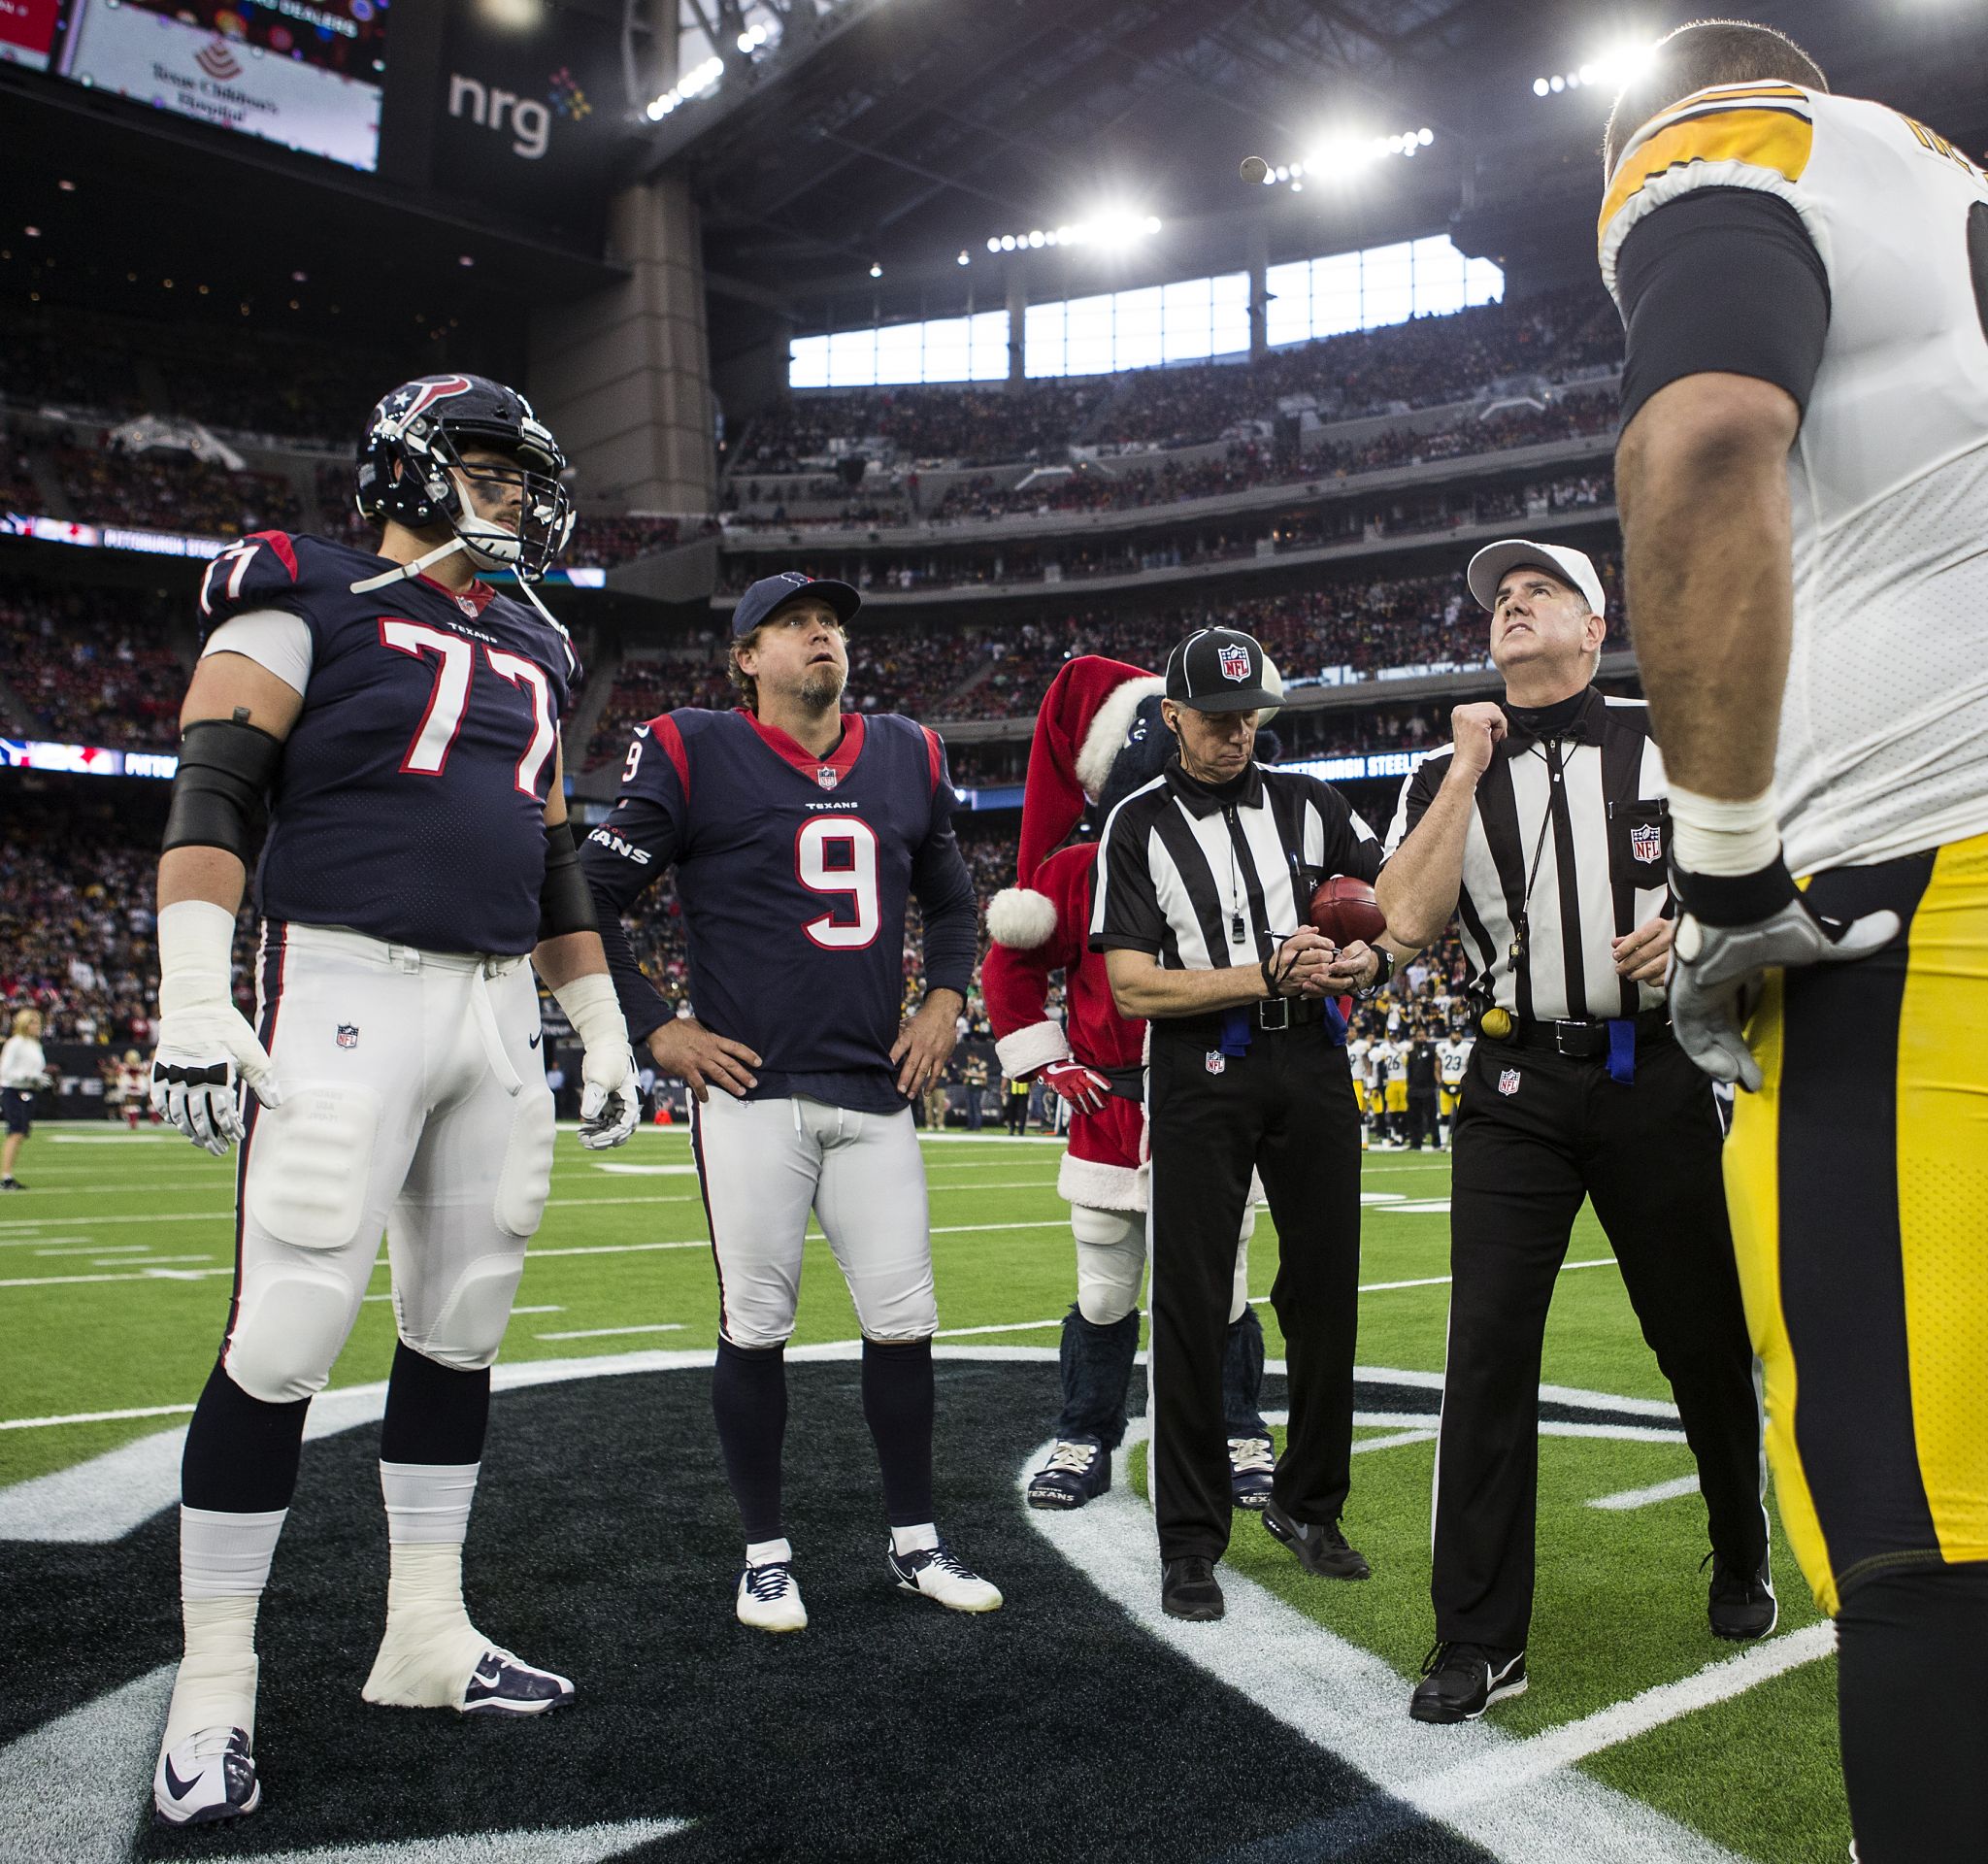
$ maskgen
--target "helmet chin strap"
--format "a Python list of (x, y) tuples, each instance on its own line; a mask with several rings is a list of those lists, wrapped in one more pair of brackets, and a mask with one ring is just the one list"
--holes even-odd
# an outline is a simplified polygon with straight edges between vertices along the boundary
[(352, 582), (349, 586), (350, 593), (367, 593), (422, 574), (430, 567), (450, 555), (467, 549), (467, 541), (458, 535), (444, 544), (409, 562), (378, 576)]

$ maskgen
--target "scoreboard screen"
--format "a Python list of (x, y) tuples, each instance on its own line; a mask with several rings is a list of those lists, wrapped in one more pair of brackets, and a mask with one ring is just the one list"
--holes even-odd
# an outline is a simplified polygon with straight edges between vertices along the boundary
[[(21, 23), (41, 14), (44, 68), (72, 83), (370, 172), (378, 163), (388, 0), (0, 0), (0, 36), (10, 8), (19, 7)], [(32, 48), (23, 44), (15, 53), (19, 62), (32, 62)]]

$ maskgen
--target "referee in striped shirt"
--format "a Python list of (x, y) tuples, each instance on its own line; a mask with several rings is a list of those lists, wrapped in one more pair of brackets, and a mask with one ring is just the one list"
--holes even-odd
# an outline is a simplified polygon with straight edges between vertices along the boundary
[(1372, 985), (1386, 967), (1381, 954), (1358, 943), (1337, 949), (1307, 922), (1317, 882), (1339, 873), (1372, 882), (1380, 865), (1380, 844), (1336, 789), (1311, 776), (1259, 766), (1251, 755), (1260, 717), (1281, 698), (1258, 642), (1243, 633), (1208, 627), (1189, 635), (1169, 656), (1161, 712), (1179, 748), (1162, 775), (1114, 808), (1101, 836), (1091, 933), (1122, 1015), (1151, 1020), (1146, 1095), (1150, 1171), (1152, 1489), (1161, 1553), (1163, 1609), (1179, 1618), (1217, 1619), (1225, 1606), (1212, 1567), (1228, 1548), (1232, 1500), (1221, 1377), (1237, 1248), (1253, 1168), (1260, 1173), (1278, 1235), (1279, 1265), (1271, 1299), (1286, 1341), (1290, 1416), (1263, 1524), (1314, 1575), (1357, 1581), (1370, 1571), (1337, 1526), (1349, 1485), (1358, 1271), (1360, 1132), (1336, 996)]
[(1506, 684), (1506, 700), (1456, 708), (1452, 746), (1428, 757), (1405, 782), (1376, 892), (1393, 939), (1418, 947), (1440, 936), (1454, 912), (1471, 963), (1477, 1035), (1453, 1129), (1451, 1304), (1435, 1501), (1433, 1591), (1439, 1640), (1409, 1711), (1424, 1722), (1463, 1721), (1526, 1686), (1525, 1648), (1533, 1604), (1540, 1367), (1546, 1313), (1583, 1197), (1592, 1199), (1643, 1332), (1671, 1383), (1706, 1504), (1711, 1543), (1710, 1630), (1728, 1640), (1764, 1636), (1776, 1622), (1761, 1492), (1760, 1418), (1721, 1179), (1722, 1125), (1709, 1083), (1671, 1036), (1662, 989), (1672, 941), (1664, 772), (1642, 702), (1605, 698), (1591, 683), (1605, 633), (1603, 589), (1590, 558), (1574, 549), (1514, 539), (1480, 549), (1467, 571), (1472, 595), (1490, 612), (1490, 654)]

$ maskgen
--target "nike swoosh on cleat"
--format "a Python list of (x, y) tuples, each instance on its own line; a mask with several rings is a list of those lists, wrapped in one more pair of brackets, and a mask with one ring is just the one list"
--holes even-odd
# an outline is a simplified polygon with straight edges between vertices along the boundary
[(184, 1799), (200, 1781), (198, 1773), (191, 1781), (183, 1781), (179, 1778), (168, 1756), (164, 1764), (165, 1779), (169, 1794), (176, 1799)]
[(528, 1046), (535, 1049), (539, 1047), (542, 1039), (543, 1031), (532, 1035), (528, 1040)]
[(499, 1684), (502, 1679), (501, 1665), (495, 1673), (487, 1677), (481, 1674), (480, 1669), (476, 1673), (473, 1680), (477, 1684), (488, 1688), (494, 1688)]

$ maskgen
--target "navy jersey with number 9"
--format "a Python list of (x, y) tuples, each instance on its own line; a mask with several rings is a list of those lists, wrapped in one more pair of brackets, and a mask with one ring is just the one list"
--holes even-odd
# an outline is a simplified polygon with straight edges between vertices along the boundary
[(299, 616), (311, 633), (311, 667), (300, 715), (286, 742), (256, 881), (257, 909), (268, 918), (348, 927), (380, 939), (438, 951), (517, 954), (536, 944), (545, 858), (544, 810), (554, 772), (558, 723), (579, 667), (568, 639), (532, 611), (478, 582), (460, 595), (422, 576), (355, 595), (350, 584), (380, 574), (386, 560), (329, 539), (271, 532), (246, 538), (211, 563), (199, 598), (202, 640), (234, 615), (278, 609)]
[(637, 969), (619, 916), (672, 864), (688, 937), (692, 1008), (705, 1026), (746, 1044), (763, 1058), (752, 1099), (801, 1094), (857, 1111), (889, 1112), (903, 1105), (888, 1057), (900, 1026), (904, 985), (903, 942), (909, 898), (915, 893), (924, 918), (927, 984), (968, 993), (976, 949), (975, 893), (950, 826), (952, 793), (938, 736), (900, 715), (844, 715), (842, 743), (822, 759), (744, 710), (722, 713), (683, 708), (636, 728), (616, 807), (582, 846), (582, 854), (632, 1037), (639, 1043), (672, 1013)]

